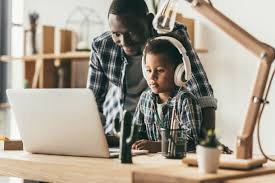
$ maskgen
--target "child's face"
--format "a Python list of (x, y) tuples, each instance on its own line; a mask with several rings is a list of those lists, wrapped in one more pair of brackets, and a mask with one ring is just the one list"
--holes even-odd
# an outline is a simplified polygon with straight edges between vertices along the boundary
[(174, 71), (175, 69), (172, 64), (169, 64), (170, 60), (167, 60), (167, 58), (159, 54), (152, 54), (148, 53), (146, 56), (145, 66), (146, 72), (146, 79), (149, 86), (153, 92), (157, 94), (162, 93), (170, 92), (174, 91), (175, 87), (174, 82)]

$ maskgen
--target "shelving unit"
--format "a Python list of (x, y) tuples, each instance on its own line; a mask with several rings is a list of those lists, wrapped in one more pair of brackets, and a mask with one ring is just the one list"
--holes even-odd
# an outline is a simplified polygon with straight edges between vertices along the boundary
[[(66, 63), (75, 62), (88, 62), (90, 56), (90, 52), (65, 52), (67, 53), (53, 54), (40, 54), (28, 56), (19, 57), (5, 56), (0, 56), (0, 60), (4, 62), (18, 61), (22, 61), (25, 62), (25, 74), (28, 75), (25, 79), (30, 78), (27, 80), (32, 81), (30, 84), (34, 89), (38, 85), (37, 74), (39, 74), (41, 69), (41, 65), (40, 67), (35, 67), (35, 62), (43, 61), (44, 62), (53, 62), (50, 64), (54, 64), (60, 61), (63, 65), (60, 67), (64, 67)], [(69, 65), (67, 69), (72, 70), (72, 80), (74, 79), (73, 75), (74, 68)], [(32, 63), (29, 66), (28, 63)], [(33, 83), (34, 79), (36, 83)], [(41, 87), (41, 85), (38, 86)], [(27, 71), (30, 70), (32, 71)], [(36, 75), (34, 74), (37, 73)], [(73, 83), (72, 86), (74, 85)]]
[[(23, 61), (25, 66), (25, 78), (29, 84), (33, 88), (55, 88), (59, 87), (60, 83), (60, 79), (62, 79), (62, 87), (67, 88), (74, 87), (73, 80), (74, 73), (73, 71), (74, 69), (71, 62), (84, 61), (88, 63), (90, 55), (90, 52), (83, 52), (81, 51), (77, 52), (73, 52), (72, 49), (73, 32), (69, 30), (61, 29), (60, 32), (60, 53), (54, 53), (54, 47), (55, 27), (51, 26), (42, 26), (42, 37), (41, 35), (42, 43), (41, 48), (41, 53), (38, 54), (19, 57), (6, 56), (6, 55), (0, 57), (0, 61), (8, 62), (13, 61)], [(58, 77), (62, 68), (62, 78)]]
[(86, 61), (88, 58), (89, 60), (90, 52), (84, 52), (69, 52), (57, 54), (39, 54), (27, 56), (19, 57), (6, 56), (6, 55), (0, 57), (0, 60), (6, 62), (14, 61), (18, 60), (26, 62), (32, 62), (36, 60), (40, 60), (41, 59), (46, 61), (53, 60), (58, 60), (65, 59), (66, 62), (66, 59), (77, 59), (77, 61)]

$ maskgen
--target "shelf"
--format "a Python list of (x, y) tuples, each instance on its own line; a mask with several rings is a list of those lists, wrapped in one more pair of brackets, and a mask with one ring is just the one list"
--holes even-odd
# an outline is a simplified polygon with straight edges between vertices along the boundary
[[(77, 52), (69, 52), (57, 54), (40, 54), (27, 56), (19, 57), (8, 56), (6, 55), (0, 56), (0, 61), (7, 62), (20, 60), (26, 62), (32, 62), (38, 60), (62, 60), (66, 61), (67, 58), (69, 62), (70, 61), (88, 61), (90, 57), (90, 52), (84, 51), (86, 52), (82, 52), (81, 51)], [(199, 53), (206, 53), (209, 51), (206, 49), (196, 49), (196, 52)]]
[(208, 50), (203, 48), (198, 48), (194, 50), (198, 53), (208, 53)]
[(10, 108), (10, 105), (7, 103), (0, 103), (0, 109), (5, 109)]
[[(6, 55), (0, 56), (0, 60), (4, 62), (14, 61), (19, 60), (21, 60), (25, 62), (29, 62), (39, 60), (55, 60), (77, 59), (73, 61), (88, 61), (88, 60), (90, 57), (90, 52), (82, 52), (78, 51), (80, 52), (69, 52), (57, 54), (49, 53), (51, 54), (40, 54), (27, 56), (19, 57), (8, 56)], [(70, 61), (72, 60), (67, 60)]]

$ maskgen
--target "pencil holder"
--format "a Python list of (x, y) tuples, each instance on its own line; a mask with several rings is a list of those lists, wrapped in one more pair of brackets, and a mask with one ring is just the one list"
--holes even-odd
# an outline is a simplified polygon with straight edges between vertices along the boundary
[(161, 132), (161, 138), (162, 136), (161, 145), (162, 155), (166, 157), (167, 158), (176, 159), (180, 159), (186, 156), (187, 146), (187, 142), (185, 133), (184, 129), (163, 129), (162, 127)]

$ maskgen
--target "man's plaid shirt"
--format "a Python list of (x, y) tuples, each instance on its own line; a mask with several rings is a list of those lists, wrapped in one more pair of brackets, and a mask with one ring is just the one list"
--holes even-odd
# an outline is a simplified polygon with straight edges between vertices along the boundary
[(179, 128), (183, 129), (183, 133), (187, 135), (187, 144), (188, 150), (194, 150), (195, 146), (198, 142), (198, 137), (201, 128), (202, 118), (201, 108), (195, 96), (189, 92), (185, 90), (181, 90), (163, 106), (162, 112), (163, 114), (163, 118), (160, 122), (158, 115), (157, 107), (156, 104), (158, 100), (158, 95), (154, 94), (150, 89), (144, 92), (143, 92), (138, 103), (134, 117), (134, 121), (138, 128), (138, 139), (147, 139), (151, 141), (158, 141), (161, 139), (160, 128), (170, 128), (170, 125), (172, 117), (173, 107), (175, 106), (176, 111), (176, 116), (179, 121)]
[[(119, 117), (124, 105), (125, 95), (127, 93), (126, 84), (127, 80), (125, 75), (127, 60), (122, 48), (115, 44), (112, 39), (111, 32), (106, 32), (94, 39), (92, 46), (87, 83), (87, 87), (93, 90), (98, 105), (99, 111), (105, 115), (106, 119), (105, 133), (110, 132), (112, 128), (111, 123), (112, 120)], [(217, 107), (216, 100), (213, 96), (213, 91), (211, 86), (208, 81), (206, 74), (200, 61), (189, 40), (185, 26), (177, 24), (175, 27), (173, 32), (181, 36), (183, 40), (183, 45), (185, 48), (190, 61), (192, 73), (192, 79), (187, 84), (187, 89), (197, 97), (202, 108), (205, 107)]]

